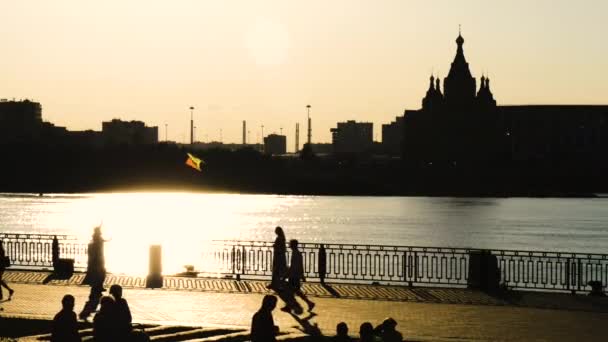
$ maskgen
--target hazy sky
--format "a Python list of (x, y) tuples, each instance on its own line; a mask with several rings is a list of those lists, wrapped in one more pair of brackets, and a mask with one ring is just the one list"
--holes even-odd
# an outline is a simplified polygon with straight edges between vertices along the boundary
[(313, 142), (329, 142), (331, 136), (329, 130), (338, 120), (374, 121), (374, 136), (381, 139), (381, 124), (389, 122), (406, 109), (419, 109), (431, 71), (444, 77), (455, 54), (458, 24), (462, 24), (465, 54), (475, 77), (480, 78), (482, 70), (489, 73), (494, 94), (499, 104), (608, 104), (608, 19), (608, 0), (419, 1), (391, 0), (362, 1), (352, 0), (261, 1), (247, 0), (107, 0), (101, 1), (71, 0), (0, 0), (0, 98), (29, 98), (43, 103), (43, 119), (72, 130), (90, 129), (101, 130), (101, 121), (114, 118), (143, 120), (149, 125), (158, 125), (161, 141), (165, 136), (165, 122), (169, 127), (169, 139), (183, 141), (188, 137), (189, 107), (194, 105), (198, 139), (218, 140), (222, 128), (224, 142), (241, 142), (241, 120), (247, 120), (253, 142), (264, 124), (264, 134), (282, 131), (288, 135), (288, 149), (293, 150), (295, 123), (300, 122), (301, 143), (305, 140), (306, 104), (312, 104)]

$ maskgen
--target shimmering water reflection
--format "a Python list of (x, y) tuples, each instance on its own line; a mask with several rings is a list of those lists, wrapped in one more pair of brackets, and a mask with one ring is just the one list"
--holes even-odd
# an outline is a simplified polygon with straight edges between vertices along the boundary
[(278, 225), (283, 226), (288, 237), (308, 242), (319, 242), (489, 248), (502, 249), (556, 250), (607, 253), (608, 239), (608, 199), (453, 198), (292, 196), (183, 193), (113, 193), (107, 194), (46, 195), (42, 197), (24, 194), (0, 194), (0, 232), (13, 232), (76, 235), (85, 242), (89, 240), (94, 226), (102, 224), (105, 238), (109, 240), (106, 245), (106, 262), (109, 270), (118, 273), (145, 274), (147, 270), (148, 248), (150, 244), (162, 244), (164, 273), (182, 272), (186, 264), (197, 265), (206, 243), (212, 240), (224, 239), (273, 241), (273, 228)]

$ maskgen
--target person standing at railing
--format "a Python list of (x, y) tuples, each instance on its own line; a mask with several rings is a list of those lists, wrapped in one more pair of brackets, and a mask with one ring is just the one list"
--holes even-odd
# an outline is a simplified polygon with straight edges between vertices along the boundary
[(92, 239), (88, 246), (88, 253), (87, 270), (85, 278), (83, 282), (84, 283), (92, 286), (102, 284), (105, 279), (106, 273), (105, 267), (104, 246), (105, 240), (103, 239), (100, 226), (94, 228), (94, 232), (92, 236)]
[(53, 238), (51, 252), (52, 250), (52, 262), (54, 270), (56, 271), (58, 267), (58, 263), (60, 255), (59, 248), (59, 242), (57, 237), (56, 234)]
[[(301, 281), (305, 281), (303, 262), (302, 255), (298, 248), (298, 240), (290, 240), (289, 244), (291, 249), (291, 259), (290, 266), (288, 272), (288, 284), (289, 290), (306, 302), (308, 306), (308, 311), (311, 312), (316, 304), (309, 300), (306, 295), (302, 292), (301, 287)], [(290, 310), (286, 307), (280, 310), (286, 311), (285, 309)]]
[(279, 225), (275, 229), (276, 238), (273, 245), (273, 253), (272, 274), (272, 278), (271, 283), (268, 288), (278, 289), (282, 287), (284, 283), (287, 271), (286, 254), (286, 240), (285, 235), (283, 230)]
[(79, 318), (86, 321), (90, 314), (95, 311), (99, 303), (103, 291), (105, 291), (103, 285), (106, 276), (104, 252), (104, 244), (105, 240), (102, 238), (100, 225), (94, 229), (91, 241), (88, 246), (88, 252), (87, 271), (83, 283), (91, 286), (89, 298), (83, 309), (79, 314)]
[(318, 271), (320, 282), (321, 284), (325, 284), (325, 280), (327, 267), (326, 262), (326, 250), (324, 244), (321, 244), (319, 249), (318, 260)]
[(14, 290), (8, 286), (8, 285), (3, 279), (3, 277), (6, 267), (10, 266), (10, 259), (6, 256), (2, 240), (0, 240), (0, 300), (3, 299), (2, 288), (3, 287), (7, 289), (9, 294), (9, 295), (8, 299), (11, 300), (14, 293)]

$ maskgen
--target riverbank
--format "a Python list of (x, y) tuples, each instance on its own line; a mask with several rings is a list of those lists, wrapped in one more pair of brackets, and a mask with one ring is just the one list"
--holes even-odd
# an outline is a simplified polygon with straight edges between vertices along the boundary
[[(313, 316), (304, 321), (309, 315), (297, 316), (274, 310), (275, 322), (282, 332), (300, 334), (308, 327), (316, 325), (326, 335), (334, 334), (337, 322), (344, 321), (350, 326), (351, 336), (355, 336), (361, 323), (367, 321), (378, 325), (385, 317), (393, 317), (398, 323), (397, 327), (408, 341), (512, 341), (535, 340), (566, 341), (579, 340), (600, 341), (604, 338), (605, 322), (608, 318), (608, 298), (563, 294), (514, 291), (501, 297), (464, 289), (443, 289), (329, 284), (332, 293), (318, 284), (305, 283), (303, 290), (316, 304)], [(266, 282), (204, 279), (200, 288), (184, 288), (189, 279), (175, 278), (169, 283), (180, 284), (181, 288), (147, 289), (127, 284), (137, 284), (136, 277), (124, 282), (124, 297), (128, 300), (135, 322), (147, 324), (189, 326), (210, 328), (249, 329), (252, 315), (259, 308), (263, 295), (273, 293), (265, 287)], [(45, 278), (43, 272), (7, 272), (7, 279), (16, 292), (13, 300), (0, 303), (4, 311), (0, 312), (0, 317), (50, 319), (59, 310), (61, 297), (68, 292), (76, 297), (76, 311), (81, 308), (88, 296), (89, 287), (70, 284), (55, 280), (44, 285), (36, 279)]]
[[(436, 165), (407, 164), (396, 158), (384, 156), (327, 156), (302, 159), (297, 156), (268, 156), (251, 149), (231, 151), (222, 149), (193, 151), (177, 145), (160, 144), (147, 146), (121, 146), (105, 148), (87, 148), (75, 146), (0, 146), (4, 161), (0, 179), (0, 192), (55, 193), (109, 192), (126, 191), (192, 191), (255, 194), (378, 196), (537, 197), (587, 197), (597, 193), (608, 193), (608, 180), (604, 176), (608, 171), (608, 165), (583, 163), (573, 160), (563, 160), (541, 164), (528, 161), (500, 161)], [(186, 155), (192, 152), (204, 160), (201, 173), (185, 165)]]

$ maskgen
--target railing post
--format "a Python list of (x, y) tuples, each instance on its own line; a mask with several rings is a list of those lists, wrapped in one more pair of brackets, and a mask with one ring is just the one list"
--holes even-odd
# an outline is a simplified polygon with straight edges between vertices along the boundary
[(418, 259), (417, 252), (414, 252), (414, 282), (417, 283), (418, 279)]
[(236, 248), (233, 244), (232, 249), (231, 257), (232, 271), (232, 275), (235, 276), (236, 274)]
[(151, 245), (149, 252), (149, 271), (148, 275), (146, 279), (146, 288), (163, 288), (162, 266), (162, 262), (161, 245)]
[(582, 265), (581, 260), (579, 257), (577, 260), (578, 269), (577, 276), (577, 290), (580, 291), (581, 291), (582, 273)]
[(412, 286), (411, 282), (407, 280), (407, 251), (404, 251), (402, 258), (402, 266), (403, 278), (404, 282), (408, 282), (408, 286)]
[(566, 290), (570, 290), (570, 272), (571, 274), (570, 265), (570, 258), (566, 259), (566, 268), (565, 272), (566, 284)]
[(240, 262), (241, 260), (240, 271), (238, 275), (237, 273), (237, 280), (241, 281), (241, 275), (245, 275), (246, 256), (245, 251), (245, 245), (241, 246), (241, 255)]

